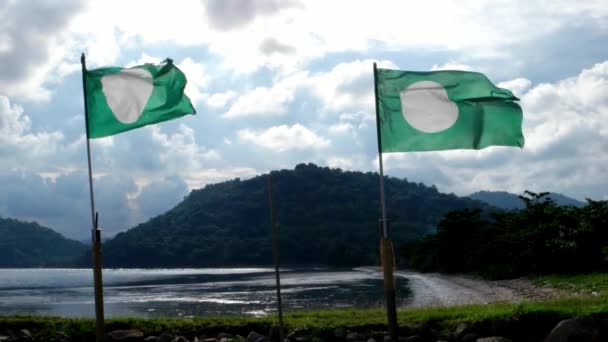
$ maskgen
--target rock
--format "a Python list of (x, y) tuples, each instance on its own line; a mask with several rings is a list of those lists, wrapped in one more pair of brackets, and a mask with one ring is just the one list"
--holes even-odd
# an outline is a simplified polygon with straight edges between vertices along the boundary
[(224, 332), (222, 332), (217, 335), (217, 339), (227, 338), (228, 339), (232, 338), (233, 336), (232, 334)]
[(207, 338), (200, 341), (205, 342), (219, 342), (221, 341), (215, 338)]
[(425, 340), (438, 341), (443, 340), (445, 340), (449, 339), (438, 330), (433, 328), (429, 328), (431, 329), (428, 329), (427, 334), (422, 336)]
[[(62, 331), (57, 331), (55, 334), (55, 341), (58, 342), (69, 342), (70, 340), (69, 336), (64, 332)], [(1, 342), (1, 338), (0, 340)]]
[(19, 340), (24, 341), (30, 341), (32, 340), (32, 336), (29, 330), (25, 329), (21, 329), (18, 334)]
[(144, 342), (157, 342), (159, 341), (159, 337), (155, 336), (149, 336), (144, 339)]
[(370, 338), (366, 341), (369, 342), (375, 342), (377, 341), (373, 338)]
[(287, 337), (291, 339), (293, 341), (298, 341), (299, 338), (303, 338), (306, 340), (308, 339), (310, 335), (310, 331), (306, 329), (298, 328), (295, 329), (288, 332)]
[(143, 339), (144, 335), (142, 331), (131, 329), (129, 330), (115, 330), (108, 333), (109, 340), (112, 341), (137, 341)]
[(496, 319), (491, 319), (487, 320), (482, 324), (483, 328), (481, 334), (487, 336), (494, 336), (498, 337), (508, 335), (510, 336), (515, 335), (520, 332), (521, 322), (514, 318), (498, 318)]
[(353, 342), (356, 341), (364, 341), (366, 340), (366, 336), (362, 334), (355, 332), (348, 332), (346, 336), (346, 340), (349, 341)]
[(266, 342), (266, 340), (265, 336), (253, 331), (251, 331), (247, 337), (246, 341), (249, 342)]
[(605, 336), (601, 337), (601, 325), (595, 320), (590, 318), (576, 317), (577, 318), (563, 320), (558, 323), (551, 331), (544, 341), (549, 342), (559, 342), (582, 341), (594, 342), (605, 341)]
[(460, 341), (465, 342), (475, 342), (479, 336), (475, 333), (474, 332), (470, 332), (465, 334), (464, 334), (460, 340)]
[(181, 336), (177, 336), (170, 342), (189, 342), (185, 337)]
[(339, 339), (341, 339), (345, 338), (346, 334), (346, 332), (344, 328), (340, 327), (334, 330), (334, 336)]
[(175, 336), (171, 334), (167, 333), (164, 333), (159, 336), (158, 342), (172, 342)]
[[(391, 336), (384, 336), (384, 342), (392, 342), (391, 338), (389, 337)], [(407, 337), (398, 337), (398, 342), (404, 342), (406, 338)]]
[(10, 337), (9, 336), (1, 335), (0, 336), (0, 342), (9, 341)]
[[(384, 336), (384, 342), (392, 342), (391, 338), (389, 337), (391, 336)], [(406, 338), (407, 337), (400, 337), (402, 336), (398, 337), (398, 342), (404, 342)]]
[(478, 338), (476, 341), (477, 342), (512, 342), (512, 340), (501, 336), (493, 336), (491, 337)]
[(470, 328), (470, 327), (468, 324), (464, 323), (459, 323), (453, 335), (456, 340), (460, 340), (465, 334), (469, 332)]
[[(424, 342), (424, 338), (419, 335), (414, 335), (412, 336), (407, 337), (402, 341), (407, 342)], [(401, 337), (400, 340), (401, 342)]]
[[(268, 332), (268, 340), (273, 341), (280, 341), (280, 339), (281, 331), (280, 326), (276, 325), (271, 325)], [(285, 338), (285, 334), (283, 337)]]

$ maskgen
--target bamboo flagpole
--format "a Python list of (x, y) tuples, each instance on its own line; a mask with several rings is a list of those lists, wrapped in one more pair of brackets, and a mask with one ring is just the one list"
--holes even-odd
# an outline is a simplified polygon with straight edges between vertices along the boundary
[(284, 340), (283, 316), (282, 311), (282, 305), (281, 286), (280, 281), (279, 262), (278, 241), (277, 236), (276, 221), (276, 217), (274, 208), (272, 175), (273, 174), (269, 173), (268, 178), (268, 191), (270, 212), (272, 235), (272, 242), (273, 256), (275, 271), (276, 286), (277, 298), (278, 314), (279, 322), (279, 333), (280, 341), (283, 342)]
[(394, 267), (393, 250), (393, 246), (389, 236), (386, 211), (384, 182), (383, 165), (379, 110), (378, 91), (377, 68), (376, 62), (373, 64), (374, 80), (375, 106), (379, 165), (380, 191), (382, 234), (380, 248), (384, 282), (385, 296), (389, 334), (392, 342), (398, 341), (398, 329), (396, 303), (395, 282), (393, 271)]
[(94, 281), (95, 311), (96, 329), (96, 342), (100, 342), (104, 340), (104, 314), (103, 291), (101, 261), (101, 236), (98, 224), (98, 214), (95, 210), (94, 194), (92, 173), (91, 160), (91, 154), (89, 136), (90, 131), (89, 127), (87, 99), (86, 70), (86, 63), (85, 54), (82, 53), (81, 58), (84, 104), (86, 136), (86, 144), (88, 167), (90, 198), (92, 225), (92, 261)]

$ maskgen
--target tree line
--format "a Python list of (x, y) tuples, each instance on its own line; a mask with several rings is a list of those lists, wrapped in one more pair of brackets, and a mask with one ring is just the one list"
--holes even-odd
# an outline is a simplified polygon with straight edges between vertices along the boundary
[(527, 191), (519, 198), (524, 202), (525, 208), (515, 211), (489, 212), (478, 209), (468, 209), (453, 211), (446, 214), (438, 224), (436, 233), (406, 245), (401, 249), (402, 262), (416, 270), (452, 273), (474, 273), (490, 278), (507, 278), (535, 274), (606, 271), (608, 267), (608, 201), (596, 201), (588, 199), (586, 205), (582, 207), (556, 205), (554, 201), (547, 197), (548, 193), (536, 193)]

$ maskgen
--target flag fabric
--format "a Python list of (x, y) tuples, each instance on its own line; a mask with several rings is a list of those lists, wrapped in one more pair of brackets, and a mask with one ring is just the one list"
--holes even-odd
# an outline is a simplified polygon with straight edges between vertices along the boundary
[(508, 90), (496, 87), (485, 75), (475, 72), (455, 71), (416, 72), (382, 69), (377, 69), (376, 79), (379, 120), (382, 152), (427, 151), (457, 149), (480, 149), (494, 145), (523, 147), (524, 141), (522, 130), (523, 114), (515, 96)]
[(183, 93), (187, 82), (185, 75), (173, 64), (172, 60), (168, 59), (159, 65), (147, 64), (136, 66), (131, 68), (107, 67), (85, 71), (86, 97), (86, 106), (88, 113), (87, 129), (89, 138), (101, 138), (147, 125), (177, 118), (187, 114), (195, 114), (196, 112), (188, 97)]

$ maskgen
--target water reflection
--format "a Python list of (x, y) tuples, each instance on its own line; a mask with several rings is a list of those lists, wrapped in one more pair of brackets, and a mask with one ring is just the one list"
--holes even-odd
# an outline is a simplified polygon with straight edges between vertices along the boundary
[[(276, 309), (276, 298), (274, 272), (269, 268), (240, 268), (236, 269), (127, 270), (104, 270), (105, 316), (137, 316), (142, 317), (165, 316), (237, 315), (264, 315)], [(79, 269), (5, 269), (0, 271), (0, 312), (5, 314), (20, 313), (30, 313), (69, 316), (94, 316), (92, 280), (92, 271)], [(285, 310), (348, 307), (369, 307), (383, 305), (382, 275), (374, 268), (340, 269), (318, 268), (293, 268), (282, 270), (281, 279), (284, 306)], [(401, 278), (398, 290), (398, 299), (404, 303), (409, 293), (405, 283)]]

